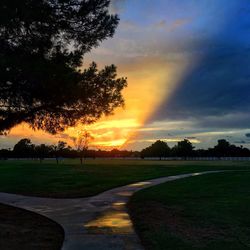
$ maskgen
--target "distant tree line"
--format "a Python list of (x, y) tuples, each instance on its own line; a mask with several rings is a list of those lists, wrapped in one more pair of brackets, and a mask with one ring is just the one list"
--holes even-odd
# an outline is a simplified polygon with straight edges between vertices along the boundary
[(113, 149), (109, 151), (107, 150), (102, 150), (84, 149), (84, 146), (80, 151), (78, 147), (76, 150), (63, 141), (59, 141), (56, 145), (48, 145), (44, 144), (36, 145), (32, 143), (30, 139), (25, 138), (22, 139), (14, 145), (13, 149), (0, 149), (0, 159), (17, 158), (35, 158), (41, 161), (45, 158), (55, 158), (57, 162), (61, 158), (110, 158), (122, 157), (125, 158), (131, 157), (152, 158), (158, 158), (160, 159), (170, 157), (180, 157), (184, 159), (188, 157), (250, 157), (250, 150), (241, 146), (235, 146), (224, 139), (218, 140), (217, 144), (212, 148), (195, 150), (195, 148), (189, 140), (185, 139), (179, 142), (172, 149), (165, 141), (158, 140), (150, 146), (142, 150), (141, 152), (137, 151), (133, 151)]
[(185, 139), (177, 143), (174, 147), (170, 148), (166, 142), (158, 140), (150, 146), (146, 148), (141, 151), (141, 158), (152, 157), (157, 157), (160, 159), (166, 157), (180, 157), (184, 158), (191, 157), (250, 157), (250, 150), (241, 146), (239, 147), (229, 143), (227, 140), (223, 139), (218, 140), (217, 144), (213, 148), (203, 149), (199, 149), (195, 150), (193, 144), (189, 140)]
[(80, 148), (79, 145), (75, 148), (73, 148), (63, 141), (59, 141), (56, 145), (48, 145), (44, 144), (36, 145), (32, 143), (29, 138), (22, 139), (14, 145), (13, 149), (0, 149), (0, 159), (17, 158), (28, 158), (39, 159), (41, 162), (45, 158), (55, 158), (57, 162), (61, 158), (77, 158), (81, 159), (82, 164), (82, 158), (97, 158), (105, 157), (103, 158), (120, 157), (139, 157), (141, 152), (114, 149), (110, 151), (102, 150), (97, 150), (87, 149), (84, 146)]

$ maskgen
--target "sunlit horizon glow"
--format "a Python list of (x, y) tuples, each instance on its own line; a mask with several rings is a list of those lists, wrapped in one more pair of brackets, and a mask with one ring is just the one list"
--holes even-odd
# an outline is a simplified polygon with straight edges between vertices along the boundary
[(114, 37), (102, 43), (84, 58), (84, 69), (94, 60), (100, 69), (106, 65), (115, 64), (118, 69), (118, 77), (128, 77), (128, 86), (123, 92), (126, 107), (115, 110), (113, 116), (103, 117), (95, 123), (89, 126), (79, 125), (73, 128), (66, 129), (63, 133), (52, 135), (42, 131), (33, 131), (27, 125), (22, 124), (12, 129), (7, 137), (0, 136), (0, 147), (5, 148), (11, 147), (22, 138), (30, 138), (35, 143), (55, 144), (60, 140), (65, 141), (73, 147), (72, 138), (76, 136), (79, 130), (87, 129), (93, 137), (90, 147), (98, 149), (120, 149), (139, 150), (148, 146), (157, 140), (163, 140), (171, 146), (186, 138), (200, 148), (206, 148), (215, 144), (218, 139), (224, 138), (239, 145), (244, 144), (250, 147), (250, 138), (245, 135), (250, 134), (249, 105), (249, 67), (248, 69), (250, 39), (248, 30), (250, 23), (249, 13), (250, 5), (246, 0), (218, 1), (203, 0), (195, 2), (188, 0), (179, 1), (162, 0), (152, 1), (112, 0), (111, 12), (119, 14), (121, 20)]
[[(58, 140), (65, 140), (70, 146), (74, 146), (71, 138), (77, 137), (79, 130), (88, 130), (94, 139), (89, 146), (96, 149), (110, 149), (115, 148), (122, 149), (126, 149), (126, 145), (133, 141), (140, 128), (142, 128), (147, 120), (154, 111), (171, 93), (179, 82), (181, 77), (186, 70), (188, 60), (183, 57), (178, 66), (169, 63), (160, 58), (151, 58), (150, 62), (146, 62), (142, 59), (134, 65), (122, 65), (119, 73), (121, 76), (126, 75), (128, 78), (128, 88), (124, 91), (125, 105), (125, 109), (118, 108), (112, 116), (104, 117), (99, 121), (90, 125), (80, 125), (66, 129), (63, 133), (54, 136), (42, 131), (33, 131), (24, 124), (18, 126), (11, 130), (10, 137), (29, 137), (35, 141), (44, 140), (48, 143), (57, 143)], [(160, 63), (162, 67), (158, 67)]]

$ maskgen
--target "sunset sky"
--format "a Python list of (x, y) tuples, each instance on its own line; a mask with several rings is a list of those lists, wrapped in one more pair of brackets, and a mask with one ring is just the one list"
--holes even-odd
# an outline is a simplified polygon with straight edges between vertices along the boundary
[[(118, 68), (118, 75), (128, 77), (128, 86), (124, 93), (126, 105), (124, 109), (118, 109), (113, 116), (105, 118), (87, 128), (94, 137), (91, 147), (108, 149), (115, 148), (139, 150), (159, 139), (166, 141), (171, 146), (175, 144), (180, 140), (187, 138), (198, 148), (206, 148), (214, 145), (217, 139), (225, 138), (232, 143), (250, 148), (250, 0), (112, 0), (111, 12), (119, 14), (121, 21), (114, 37), (107, 40), (85, 57), (84, 66), (88, 65), (91, 61), (97, 62), (99, 68), (114, 63)], [(70, 128), (60, 135), (50, 135), (44, 132), (31, 130), (24, 123), (12, 130), (7, 137), (0, 136), (0, 148), (12, 147), (20, 138), (28, 137), (35, 143), (42, 143), (51, 144), (63, 139), (71, 144), (71, 139), (82, 127)]]

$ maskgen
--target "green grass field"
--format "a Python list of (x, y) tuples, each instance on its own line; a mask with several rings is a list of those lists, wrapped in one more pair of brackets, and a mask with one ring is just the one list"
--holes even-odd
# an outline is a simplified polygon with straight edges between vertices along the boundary
[[(129, 206), (136, 228), (146, 249), (179, 249), (183, 250), (198, 249), (229, 249), (233, 250), (249, 249), (250, 238), (249, 229), (250, 225), (249, 214), (250, 201), (249, 172), (231, 172), (226, 174), (217, 174), (186, 179), (168, 183), (138, 192), (133, 196)], [(94, 195), (111, 188), (142, 180), (185, 173), (227, 169), (244, 170), (250, 170), (250, 162), (200, 162), (174, 161), (170, 162), (164, 161), (122, 160), (87, 160), (85, 166), (80, 166), (78, 160), (66, 160), (57, 165), (55, 161), (45, 161), (41, 164), (37, 161), (11, 161), (0, 161), (0, 192), (5, 192), (36, 196), (51, 197), (84, 197)], [(45, 249), (57, 249), (62, 242), (63, 233), (56, 227), (44, 218), (35, 216), (31, 213), (5, 206), (0, 204), (0, 210), (2, 217), (0, 225), (2, 238), (7, 240), (0, 242), (0, 247), (11, 249), (19, 249), (19, 246), (27, 244), (27, 249), (33, 249), (33, 244), (45, 244)], [(47, 245), (51, 229), (54, 233), (53, 240)], [(25, 224), (25, 232), (35, 232), (19, 235), (24, 231), (18, 225)], [(22, 243), (17, 240), (21, 237), (23, 241)], [(44, 225), (39, 229), (38, 225)]]
[(130, 201), (129, 206), (129, 210), (136, 229), (146, 249), (155, 250), (189, 250), (193, 249), (206, 250), (245, 250), (250, 249), (250, 172), (229, 172), (193, 177), (163, 184), (140, 191), (135, 194)]
[(4, 192), (15, 193), (34, 196), (49, 197), (84, 197), (94, 195), (109, 189), (138, 181), (177, 174), (219, 169), (250, 169), (250, 162), (200, 162), (154, 161), (132, 160), (103, 160), (98, 159), (94, 160), (87, 160), (84, 166), (79, 166), (79, 160), (66, 160), (57, 165), (55, 161), (45, 161), (41, 164), (37, 161), (25, 161), (21, 160), (13, 161), (0, 161), (0, 192)]

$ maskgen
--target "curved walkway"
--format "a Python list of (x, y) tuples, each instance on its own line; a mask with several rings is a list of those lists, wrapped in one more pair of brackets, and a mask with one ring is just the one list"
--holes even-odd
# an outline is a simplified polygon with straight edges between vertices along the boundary
[(43, 215), (61, 224), (65, 232), (65, 238), (62, 249), (65, 250), (81, 250), (85, 249), (90, 250), (138, 250), (143, 249), (135, 233), (129, 216), (127, 212), (126, 205), (130, 196), (138, 190), (166, 182), (193, 176), (223, 172), (225, 171), (208, 171), (197, 173), (185, 174), (160, 178), (136, 183), (112, 189), (95, 196), (87, 198), (65, 199), (40, 198), (4, 193), (0, 193), (0, 202), (6, 204), (26, 209)]

